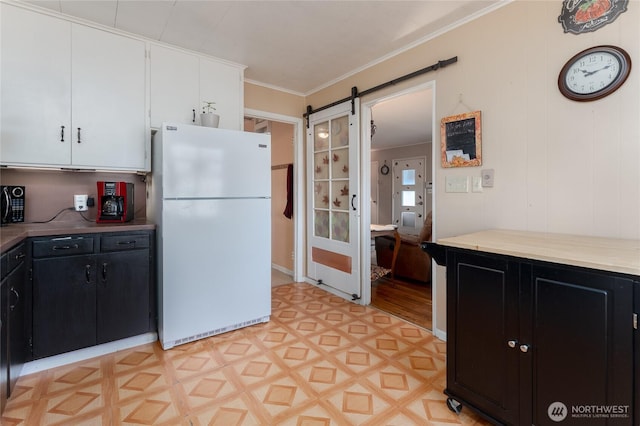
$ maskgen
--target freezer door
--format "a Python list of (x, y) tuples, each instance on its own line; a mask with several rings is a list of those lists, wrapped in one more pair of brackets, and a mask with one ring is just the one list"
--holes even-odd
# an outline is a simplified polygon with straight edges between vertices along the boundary
[(164, 122), (162, 130), (162, 175), (164, 199), (183, 198), (269, 197), (271, 192), (270, 172), (271, 160), (271, 144), (270, 135), (253, 133), (180, 124), (169, 125)]
[(208, 333), (224, 328), (271, 315), (271, 285), (270, 278), (271, 256), (270, 199), (235, 199), (230, 200), (165, 200), (162, 227), (161, 252), (162, 272), (160, 287), (160, 314), (159, 333), (163, 348), (177, 340)]

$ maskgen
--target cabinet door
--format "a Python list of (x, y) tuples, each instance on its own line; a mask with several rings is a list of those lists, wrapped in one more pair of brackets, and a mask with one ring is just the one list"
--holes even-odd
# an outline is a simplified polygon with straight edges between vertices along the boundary
[(8, 396), (8, 381), (9, 379), (8, 370), (8, 314), (7, 316), (8, 306), (8, 278), (1, 280), (0, 283), (0, 414), (4, 409)]
[(519, 423), (519, 352), (518, 347), (519, 326), (519, 265), (500, 258), (449, 250), (447, 262), (447, 386), (446, 393), (458, 401), (477, 409), (499, 421), (514, 424)]
[(97, 343), (103, 343), (148, 332), (150, 327), (149, 296), (150, 269), (149, 250), (135, 250), (101, 254), (98, 258), (97, 315)]
[(146, 129), (145, 98), (145, 47), (142, 41), (79, 25), (72, 24), (72, 67), (73, 75), (72, 98), (72, 133), (73, 141), (72, 162), (74, 166), (120, 169), (142, 170), (146, 168), (146, 156), (148, 135)]
[(71, 45), (70, 41), (71, 23), (1, 3), (1, 43), (2, 59), (1, 70), (0, 147), (2, 164), (41, 165), (70, 165), (71, 157)]
[(37, 259), (33, 259), (33, 355), (35, 359), (58, 354), (94, 345), (96, 344), (96, 278), (95, 257), (91, 255)]
[(26, 323), (26, 308), (27, 298), (25, 284), (26, 275), (25, 277), (26, 267), (23, 261), (17, 268), (13, 270), (7, 279), (8, 289), (8, 303), (7, 310), (9, 330), (8, 335), (9, 366), (8, 367), (9, 379), (8, 396), (10, 396), (20, 374), (27, 357), (28, 351)]
[(172, 49), (152, 44), (150, 54), (150, 91), (151, 113), (151, 126), (158, 129), (163, 121), (192, 124), (199, 124), (199, 113), (202, 109), (202, 104), (199, 103), (199, 62), (198, 57)]
[(631, 424), (633, 401), (633, 281), (608, 275), (583, 271), (544, 267), (534, 267), (532, 276), (533, 318), (533, 424), (556, 424), (549, 419), (548, 408), (553, 402), (562, 402), (568, 411), (567, 421), (581, 421), (585, 419), (571, 419), (572, 407), (601, 406), (627, 407), (629, 417), (613, 419), (586, 419), (591, 424)]
[(202, 105), (206, 102), (215, 102), (216, 114), (220, 115), (219, 128), (238, 130), (242, 130), (244, 109), (243, 94), (243, 82), (242, 71), (237, 67), (220, 62), (201, 58), (200, 63), (200, 113), (202, 110)]

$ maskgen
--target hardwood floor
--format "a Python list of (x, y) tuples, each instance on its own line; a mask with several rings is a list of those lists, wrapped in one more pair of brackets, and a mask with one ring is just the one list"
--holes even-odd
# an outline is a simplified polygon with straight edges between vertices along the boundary
[(398, 278), (392, 280), (389, 275), (372, 282), (371, 297), (371, 305), (390, 314), (406, 320), (419, 326), (431, 330), (432, 328), (432, 289), (430, 284), (423, 284), (406, 281)]

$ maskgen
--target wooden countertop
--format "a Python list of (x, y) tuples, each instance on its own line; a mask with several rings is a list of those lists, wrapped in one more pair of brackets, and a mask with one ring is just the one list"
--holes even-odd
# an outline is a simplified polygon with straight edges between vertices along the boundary
[(0, 252), (4, 252), (28, 237), (56, 235), (66, 235), (88, 233), (119, 232), (127, 231), (148, 230), (154, 230), (156, 225), (143, 219), (137, 219), (130, 222), (113, 224), (101, 224), (86, 221), (80, 222), (72, 222), (68, 221), (44, 223), (9, 224), (0, 228)]
[(582, 267), (640, 276), (640, 240), (633, 240), (534, 232), (507, 230), (488, 230), (454, 237), (438, 239), (436, 243), (446, 246), (480, 251)]

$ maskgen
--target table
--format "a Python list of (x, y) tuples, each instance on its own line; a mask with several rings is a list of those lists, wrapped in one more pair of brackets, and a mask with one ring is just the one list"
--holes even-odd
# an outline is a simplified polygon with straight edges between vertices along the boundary
[(393, 251), (391, 267), (391, 277), (395, 279), (395, 266), (397, 257), (400, 247), (401, 241), (400, 236), (397, 230), (397, 227), (393, 227), (393, 229), (387, 229), (378, 225), (371, 224), (371, 239), (380, 236), (384, 236), (389, 235), (394, 236), (395, 240), (394, 251)]

